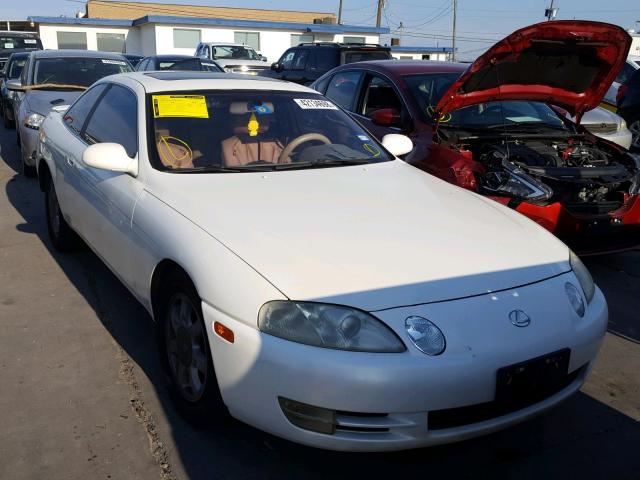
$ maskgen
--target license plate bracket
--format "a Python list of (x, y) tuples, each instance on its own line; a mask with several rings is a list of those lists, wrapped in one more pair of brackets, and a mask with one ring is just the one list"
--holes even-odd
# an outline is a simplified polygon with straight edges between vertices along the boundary
[(513, 406), (523, 405), (529, 405), (548, 397), (558, 391), (559, 386), (563, 385), (567, 377), (571, 350), (566, 348), (555, 352), (522, 362), (501, 368), (497, 371), (496, 394), (496, 402)]

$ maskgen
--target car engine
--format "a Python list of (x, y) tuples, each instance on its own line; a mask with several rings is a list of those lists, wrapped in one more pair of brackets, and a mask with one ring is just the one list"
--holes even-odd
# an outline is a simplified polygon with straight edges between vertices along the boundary
[(472, 152), (473, 159), (481, 164), (484, 173), (478, 180), (479, 193), (511, 197), (516, 201), (524, 201), (539, 204), (561, 201), (571, 212), (589, 214), (604, 214), (621, 207), (629, 193), (640, 193), (640, 157), (605, 146), (601, 147), (578, 136), (564, 139), (505, 139), (488, 142), (475, 141), (463, 147)]

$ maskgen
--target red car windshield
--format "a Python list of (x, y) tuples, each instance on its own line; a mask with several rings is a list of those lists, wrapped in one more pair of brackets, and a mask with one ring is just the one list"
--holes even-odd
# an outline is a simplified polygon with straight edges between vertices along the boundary
[[(464, 128), (488, 128), (500, 126), (529, 125), (536, 127), (551, 127), (557, 129), (567, 130), (566, 126), (553, 109), (544, 103), (525, 101), (505, 101), (503, 102), (486, 102), (462, 108), (444, 116), (440, 121), (440, 125), (445, 125)], [(407, 76), (405, 80), (423, 115), (423, 119), (429, 122), (433, 122), (434, 109), (440, 99), (454, 81), (459, 77), (459, 73), (441, 73), (439, 74), (426, 74)]]

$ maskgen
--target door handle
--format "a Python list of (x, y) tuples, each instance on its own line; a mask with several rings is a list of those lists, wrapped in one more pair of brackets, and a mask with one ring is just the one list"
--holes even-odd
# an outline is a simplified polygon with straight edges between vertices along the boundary
[(75, 164), (72, 158), (68, 156), (67, 155), (66, 160), (68, 165), (73, 167)]

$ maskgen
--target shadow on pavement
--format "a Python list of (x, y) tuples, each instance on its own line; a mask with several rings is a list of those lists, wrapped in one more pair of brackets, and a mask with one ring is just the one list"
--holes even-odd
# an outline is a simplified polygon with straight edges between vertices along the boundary
[[(331, 452), (304, 447), (272, 436), (235, 421), (223, 422), (218, 426), (196, 429), (178, 416), (169, 399), (155, 344), (153, 323), (146, 311), (96, 256), (89, 250), (63, 255), (54, 251), (47, 236), (42, 196), (35, 181), (17, 175), (7, 184), (6, 195), (26, 222), (16, 226), (20, 231), (38, 236), (73, 284), (86, 299), (115, 340), (148, 378), (163, 409), (152, 413), (158, 418), (166, 418), (172, 439), (163, 438), (169, 450), (175, 447), (179, 462), (189, 478), (198, 479), (225, 478), (325, 478), (414, 476), (420, 478), (437, 476), (449, 478), (508, 478), (529, 479), (569, 477), (631, 479), (640, 478), (640, 424), (593, 398), (581, 393), (554, 410), (531, 421), (492, 435), (456, 444), (397, 453), (361, 454)], [(608, 291), (613, 327), (638, 340), (638, 333), (631, 321), (640, 309), (637, 277), (634, 282), (626, 278), (621, 281), (625, 288), (615, 285)], [(615, 259), (600, 258), (589, 262), (596, 276), (610, 274), (609, 266)], [(2, 147), (3, 157), (13, 170), (19, 170), (15, 154), (5, 138)], [(628, 296), (635, 291), (635, 307)]]

